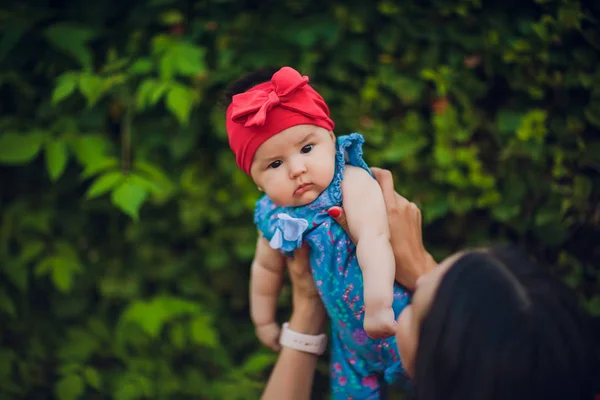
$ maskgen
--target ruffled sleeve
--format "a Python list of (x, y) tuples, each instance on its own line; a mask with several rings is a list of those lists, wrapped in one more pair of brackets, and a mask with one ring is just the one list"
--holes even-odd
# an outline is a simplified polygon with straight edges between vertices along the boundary
[(363, 158), (363, 149), (364, 139), (362, 135), (357, 133), (353, 133), (348, 135), (337, 137), (336, 167), (333, 181), (331, 185), (332, 196), (337, 204), (342, 202), (342, 193), (341, 184), (343, 179), (345, 166), (350, 165), (362, 168), (366, 170), (372, 177), (372, 174), (367, 164)]

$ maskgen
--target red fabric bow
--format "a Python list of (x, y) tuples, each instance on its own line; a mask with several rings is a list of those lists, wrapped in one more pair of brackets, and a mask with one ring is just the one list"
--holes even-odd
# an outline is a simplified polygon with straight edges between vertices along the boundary
[[(326, 118), (327, 114), (323, 107), (324, 103), (318, 94), (307, 85), (310, 79), (306, 76), (301, 76), (299, 72), (289, 67), (284, 67), (273, 75), (269, 87), (262, 90), (250, 91), (233, 96), (231, 116), (234, 122), (243, 123), (245, 127), (258, 126), (264, 125), (268, 112), (278, 105), (291, 111), (297, 112), (316, 119)], [(315, 93), (319, 98), (314, 98)]]

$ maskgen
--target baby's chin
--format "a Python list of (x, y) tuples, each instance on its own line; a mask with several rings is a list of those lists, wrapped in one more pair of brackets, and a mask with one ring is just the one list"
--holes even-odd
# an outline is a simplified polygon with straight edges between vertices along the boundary
[(298, 207), (299, 206), (303, 206), (307, 205), (311, 203), (318, 198), (318, 193), (313, 194), (311, 193), (306, 193), (302, 195), (302, 196), (299, 200), (294, 206)]
[(283, 207), (298, 207), (307, 205), (311, 203), (319, 197), (320, 193), (315, 190), (310, 190), (299, 196), (295, 196), (285, 199), (274, 199), (273, 197), (269, 196), (274, 203), (278, 206)]

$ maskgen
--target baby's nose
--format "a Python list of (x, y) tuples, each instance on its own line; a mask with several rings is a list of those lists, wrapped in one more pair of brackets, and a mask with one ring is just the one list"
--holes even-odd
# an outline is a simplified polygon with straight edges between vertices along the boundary
[(290, 176), (291, 178), (295, 178), (302, 174), (306, 172), (306, 165), (301, 160), (290, 163)]

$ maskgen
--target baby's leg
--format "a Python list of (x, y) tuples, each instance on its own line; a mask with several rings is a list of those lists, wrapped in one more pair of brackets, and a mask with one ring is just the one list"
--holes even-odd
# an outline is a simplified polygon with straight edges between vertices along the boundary
[(380, 375), (368, 372), (364, 361), (351, 354), (348, 348), (344, 346), (337, 334), (333, 333), (331, 344), (332, 351), (331, 362), (331, 392), (333, 400), (377, 400), (381, 399), (382, 379)]

